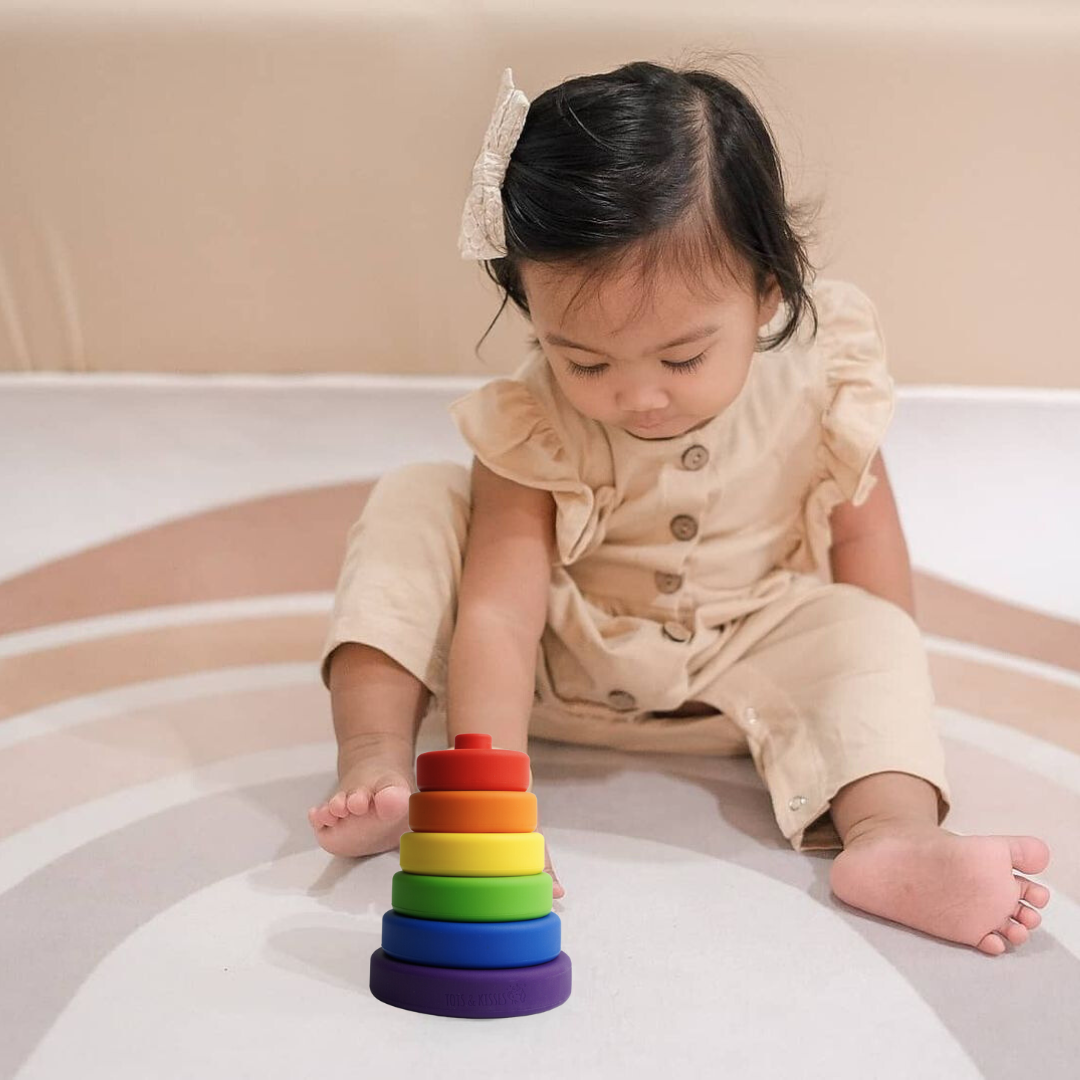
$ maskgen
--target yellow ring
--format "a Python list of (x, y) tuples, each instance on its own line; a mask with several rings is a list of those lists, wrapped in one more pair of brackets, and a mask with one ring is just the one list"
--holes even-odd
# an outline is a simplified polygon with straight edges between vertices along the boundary
[(400, 837), (400, 866), (404, 872), (428, 875), (492, 877), (497, 876), (520, 876), (541, 873), (544, 869), (544, 837), (540, 832), (514, 833), (405, 832)]

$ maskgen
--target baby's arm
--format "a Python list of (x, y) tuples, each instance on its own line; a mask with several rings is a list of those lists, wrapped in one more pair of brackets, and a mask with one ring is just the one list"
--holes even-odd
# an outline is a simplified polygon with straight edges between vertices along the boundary
[(915, 618), (913, 587), (909, 555), (897, 508), (882, 456), (879, 452), (871, 464), (871, 471), (878, 481), (864, 503), (858, 507), (849, 502), (840, 503), (833, 510), (830, 519), (832, 537), (830, 564), (833, 581), (856, 585), (898, 605)]
[(494, 746), (526, 752), (528, 724), (534, 698), (536, 651), (546, 620), (549, 588), (555, 551), (555, 502), (550, 492), (526, 487), (499, 476), (475, 459), (472, 472), (472, 509), (459, 592), (455, 628), (450, 649), (447, 692), (448, 743), (452, 746), (457, 733), (474, 732), (490, 733)]

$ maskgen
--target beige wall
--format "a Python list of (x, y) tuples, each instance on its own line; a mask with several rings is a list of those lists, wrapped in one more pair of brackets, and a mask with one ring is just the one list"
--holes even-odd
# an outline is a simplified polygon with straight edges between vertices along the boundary
[(857, 281), (879, 306), (897, 381), (1080, 387), (1072, 325), (1078, 282), (1073, 253), (1080, 238), (1080, 9), (1076, 3), (843, 3), (603, 2), (524, 5), (506, 0), (429, 3), (231, 0), (197, 6), (184, 1), (121, 3), (49, 4), (49, 18), (0, 4), (0, 369), (61, 370), (498, 372), (512, 369), (523, 353), (523, 321), (508, 307), (476, 360), (472, 350), (498, 309), (498, 295), (477, 264), (459, 259), (456, 242), (462, 204), (503, 66), (530, 98), (563, 78), (642, 58), (674, 63), (707, 50), (737, 50), (754, 58), (723, 68), (754, 93), (778, 135), (795, 197), (823, 194), (822, 239), (811, 254), (824, 273)]

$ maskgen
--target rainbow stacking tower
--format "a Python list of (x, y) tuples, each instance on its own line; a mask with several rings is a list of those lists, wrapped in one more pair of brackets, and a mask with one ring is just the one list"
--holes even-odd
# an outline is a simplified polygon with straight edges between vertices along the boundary
[(537, 797), (529, 791), (529, 757), (526, 753), (493, 748), (490, 734), (458, 734), (453, 748), (419, 754), (416, 763), (417, 791), (410, 796), (409, 829), (400, 839), (400, 870), (392, 879), (392, 907), (382, 919), (382, 946), (371, 955), (369, 985), (373, 996), (392, 1006), (443, 1016), (494, 1018), (540, 1013), (563, 1003), (571, 993), (571, 962), (561, 948), (561, 921), (552, 908), (553, 880), (544, 870), (544, 837), (537, 831)]

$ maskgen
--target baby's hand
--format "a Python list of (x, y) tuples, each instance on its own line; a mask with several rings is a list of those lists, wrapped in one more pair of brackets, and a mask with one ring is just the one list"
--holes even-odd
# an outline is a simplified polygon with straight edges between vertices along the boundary
[[(547, 841), (545, 836), (545, 863), (544, 870), (552, 876), (553, 880), (553, 898), (557, 899), (565, 896), (565, 890), (561, 884), (557, 875), (552, 865)], [(538, 824), (536, 831), (542, 833)]]

